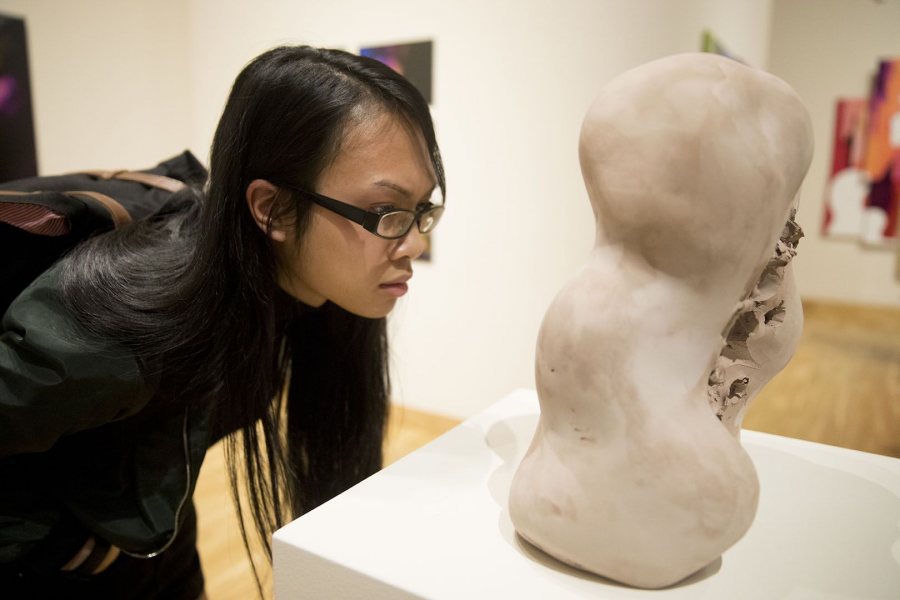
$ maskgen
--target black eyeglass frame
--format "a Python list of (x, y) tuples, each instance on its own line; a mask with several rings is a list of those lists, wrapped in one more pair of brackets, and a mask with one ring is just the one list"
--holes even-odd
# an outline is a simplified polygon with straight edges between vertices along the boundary
[[(383, 239), (394, 240), (405, 237), (415, 224), (422, 234), (428, 234), (433, 230), (443, 213), (445, 205), (430, 203), (414, 211), (403, 209), (394, 209), (381, 213), (368, 211), (336, 199), (307, 190), (279, 184), (279, 185), (306, 197), (315, 203), (349, 220), (358, 224), (371, 233)], [(378, 233), (378, 227), (382, 219), (396, 213), (412, 213), (415, 217), (404, 232), (395, 236), (386, 236)], [(426, 213), (438, 210), (434, 218), (434, 225), (427, 231), (421, 231), (421, 219)]]

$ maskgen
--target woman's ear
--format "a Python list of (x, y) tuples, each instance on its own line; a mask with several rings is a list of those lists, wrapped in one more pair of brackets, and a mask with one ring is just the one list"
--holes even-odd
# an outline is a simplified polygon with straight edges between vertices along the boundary
[(246, 200), (251, 214), (257, 224), (273, 241), (284, 242), (287, 238), (287, 232), (279, 222), (272, 221), (270, 231), (268, 228), (270, 215), (280, 189), (265, 179), (255, 179), (246, 187)]

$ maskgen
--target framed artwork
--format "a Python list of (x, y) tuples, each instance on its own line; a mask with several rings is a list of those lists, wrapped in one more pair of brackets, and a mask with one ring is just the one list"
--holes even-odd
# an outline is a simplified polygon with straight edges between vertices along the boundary
[(825, 207), (822, 225), (822, 235), (838, 238), (850, 238), (871, 246), (885, 246), (896, 242), (898, 238), (898, 220), (900, 216), (900, 97), (900, 59), (881, 60), (873, 81), (869, 98), (839, 99), (836, 104), (831, 169), (825, 195)]
[(869, 192), (865, 200), (862, 238), (865, 243), (878, 244), (896, 239), (898, 232), (898, 215), (900, 187), (900, 96), (900, 59), (880, 61), (868, 104), (868, 121), (866, 131), (867, 137), (863, 165), (869, 185)]
[(25, 24), (22, 19), (0, 15), (0, 182), (8, 181), (37, 175), (37, 163), (27, 53)]
[(858, 239), (863, 227), (863, 215), (868, 189), (868, 180), (863, 169), (863, 157), (866, 135), (867, 100), (863, 99), (838, 99), (836, 108), (830, 176), (826, 189), (825, 207), (821, 231), (824, 236)]
[(387, 65), (408, 79), (422, 94), (428, 103), (432, 104), (432, 66), (433, 44), (431, 41), (366, 47), (361, 48), (360, 55), (373, 58)]

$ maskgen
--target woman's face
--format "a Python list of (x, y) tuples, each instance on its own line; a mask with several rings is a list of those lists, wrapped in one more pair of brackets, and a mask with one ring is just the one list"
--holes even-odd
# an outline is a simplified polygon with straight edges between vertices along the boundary
[[(352, 221), (314, 204), (308, 228), (298, 243), (295, 236), (289, 236), (278, 256), (281, 264), (279, 283), (284, 290), (308, 305), (319, 306), (327, 300), (361, 317), (378, 318), (386, 316), (407, 289), (407, 282), (413, 274), (412, 261), (425, 250), (425, 240), (415, 224), (406, 236), (393, 240), (380, 238)], [(382, 113), (376, 118), (349, 127), (337, 157), (321, 174), (314, 191), (368, 211), (389, 207), (412, 210), (430, 198), (435, 184), (435, 176), (423, 136), (396, 118)]]

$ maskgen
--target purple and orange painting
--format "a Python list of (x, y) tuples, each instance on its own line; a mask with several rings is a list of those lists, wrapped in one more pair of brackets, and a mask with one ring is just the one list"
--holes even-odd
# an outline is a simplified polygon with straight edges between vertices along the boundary
[(869, 189), (867, 177), (863, 169), (863, 159), (865, 147), (867, 115), (867, 101), (863, 99), (838, 99), (834, 129), (832, 161), (829, 180), (826, 190), (825, 207), (822, 224), (822, 234), (829, 237), (858, 239), (863, 229), (864, 208)]
[(0, 15), (0, 182), (38, 175), (27, 54), (25, 24), (22, 19)]
[(866, 221), (863, 234), (870, 234), (866, 240), (875, 243), (897, 237), (898, 231), (897, 223), (900, 194), (900, 60), (881, 60), (869, 100), (869, 108), (866, 150), (863, 165), (871, 187), (865, 204)]
[(881, 60), (868, 99), (841, 99), (837, 102), (831, 174), (826, 190), (825, 207), (822, 230), (824, 235), (835, 237), (851, 237), (869, 245), (883, 245), (898, 240), (900, 212), (900, 97), (900, 59)]

